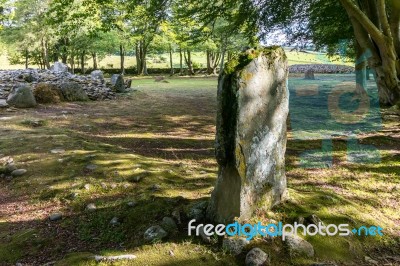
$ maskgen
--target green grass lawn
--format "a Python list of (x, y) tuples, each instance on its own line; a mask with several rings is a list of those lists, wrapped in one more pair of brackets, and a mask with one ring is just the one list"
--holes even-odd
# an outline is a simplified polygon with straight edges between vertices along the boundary
[[(214, 156), (217, 78), (174, 78), (165, 83), (157, 83), (152, 79), (134, 79), (131, 91), (114, 101), (74, 103), (40, 106), (36, 109), (10, 112), (0, 109), (0, 153), (13, 157), (17, 166), (28, 169), (28, 174), (9, 181), (0, 179), (0, 265), (13, 265), (17, 262), (38, 265), (52, 261), (59, 265), (98, 265), (91, 257), (95, 254), (135, 254), (138, 258), (132, 262), (104, 263), (100, 265), (244, 265), (244, 256), (235, 257), (225, 253), (216, 244), (203, 244), (197, 237), (188, 237), (185, 224), (180, 225), (180, 231), (162, 242), (146, 244), (143, 239), (144, 231), (175, 211), (184, 214), (192, 204), (209, 198), (217, 176), (217, 166)], [(336, 137), (333, 142), (333, 166), (319, 170), (300, 167), (300, 154), (307, 150), (321, 148), (321, 139), (301, 139), (294, 137), (298, 129), (292, 128), (289, 132), (286, 159), (290, 199), (270, 211), (258, 211), (252, 221), (267, 224), (272, 220), (292, 223), (302, 216), (316, 214), (326, 223), (348, 223), (355, 226), (376, 224), (384, 228), (385, 237), (307, 237), (308, 241), (314, 245), (316, 257), (312, 260), (289, 260), (281, 240), (276, 238), (271, 242), (258, 238), (249, 246), (259, 246), (271, 255), (271, 265), (307, 265), (311, 262), (333, 262), (339, 265), (365, 265), (365, 256), (372, 257), (382, 265), (387, 262), (396, 263), (388, 257), (398, 258), (400, 225), (399, 201), (400, 191), (400, 141), (398, 116), (383, 111), (384, 119), (382, 128), (358, 136), (362, 144), (374, 145), (381, 155), (381, 161), (370, 164), (353, 164), (346, 160), (347, 145), (345, 136)], [(320, 82), (330, 78), (350, 82), (352, 76), (322, 76)], [(49, 222), (49, 214), (63, 212), (63, 221)], [(89, 213), (85, 208), (90, 203), (96, 203), (97, 210)], [(51, 154), (51, 149), (64, 148), (65, 154)], [(117, 216), (121, 223), (116, 226), (110, 225), (110, 220)], [(85, 169), (90, 163), (98, 167), (93, 170)], [(136, 207), (128, 207), (127, 202), (136, 201)], [(42, 121), (38, 127), (32, 126), (36, 120)], [(154, 184), (160, 185), (158, 190), (152, 190)], [(290, 83), (301, 82), (292, 77)]]
[[(289, 65), (300, 64), (340, 64), (353, 66), (353, 63), (347, 60), (343, 60), (337, 57), (333, 58), (329, 58), (325, 54), (317, 52), (301, 52), (286, 50), (289, 62)], [(169, 54), (150, 54), (148, 57), (147, 64), (149, 68), (170, 68), (169, 58)], [(120, 57), (117, 55), (108, 55), (98, 63), (100, 68), (120, 68)], [(194, 52), (192, 56), (192, 61), (201, 68), (206, 68), (206, 53), (202, 52)], [(23, 65), (10, 65), (6, 55), (3, 53), (0, 57), (0, 69), (22, 69), (26, 67)], [(125, 63), (127, 68), (136, 66), (136, 58), (133, 56), (126, 56)], [(175, 69), (180, 67), (180, 63), (179, 53), (173, 53), (173, 61)], [(93, 63), (91, 58), (88, 58), (87, 63), (87, 67), (92, 67)]]

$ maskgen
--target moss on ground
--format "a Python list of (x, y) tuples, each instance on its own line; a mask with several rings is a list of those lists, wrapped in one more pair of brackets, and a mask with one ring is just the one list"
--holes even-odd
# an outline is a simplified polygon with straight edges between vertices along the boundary
[[(41, 262), (58, 261), (58, 265), (94, 265), (91, 254), (135, 254), (139, 258), (132, 264), (124, 262), (115, 265), (240, 265), (245, 260), (243, 256), (235, 257), (225, 254), (215, 245), (198, 244), (198, 239), (188, 238), (184, 229), (161, 243), (149, 244), (143, 242), (143, 233), (149, 226), (160, 223), (164, 216), (170, 216), (173, 210), (184, 209), (209, 197), (217, 175), (217, 165), (214, 158), (216, 79), (171, 79), (169, 83), (156, 83), (150, 79), (133, 81), (133, 91), (115, 101), (105, 102), (64, 103), (60, 105), (41, 107), (35, 110), (11, 112), (0, 110), (2, 120), (0, 148), (1, 153), (13, 157), (18, 167), (27, 169), (28, 173), (11, 181), (0, 180), (1, 205), (21, 208), (18, 212), (11, 208), (0, 209), (0, 261), (10, 264), (33, 261)], [(317, 261), (330, 261), (338, 263), (364, 264), (364, 255), (377, 256), (391, 254), (399, 247), (399, 206), (400, 180), (398, 172), (400, 142), (398, 132), (398, 120), (385, 120), (382, 131), (373, 132), (362, 137), (362, 144), (376, 145), (382, 157), (380, 162), (364, 165), (346, 162), (347, 143), (339, 138), (333, 141), (333, 168), (309, 169), (299, 167), (299, 155), (307, 149), (321, 149), (321, 140), (296, 140), (290, 136), (286, 158), (288, 182), (291, 199), (270, 211), (260, 209), (252, 221), (267, 223), (272, 219), (276, 221), (293, 222), (300, 216), (316, 214), (326, 223), (375, 224), (384, 228), (385, 237), (379, 238), (352, 237), (346, 238), (307, 238), (315, 247)], [(271, 245), (259, 238), (254, 244), (260, 246), (271, 254), (273, 265), (287, 265), (289, 260), (282, 243), (277, 238)], [(62, 212), (63, 220), (51, 224), (48, 220), (48, 214)], [(96, 203), (97, 209), (94, 213), (84, 210), (88, 203)], [(122, 223), (117, 226), (109, 225), (112, 217), (118, 217)], [(54, 154), (49, 151), (58, 148), (65, 149), (64, 153)], [(303, 264), (310, 262), (300, 259), (292, 263)], [(95, 170), (86, 169), (89, 164), (97, 165)], [(137, 202), (136, 207), (128, 207), (127, 202)], [(45, 121), (36, 126), (38, 120)], [(171, 249), (176, 256), (169, 255)], [(47, 260), (42, 254), (49, 254)]]

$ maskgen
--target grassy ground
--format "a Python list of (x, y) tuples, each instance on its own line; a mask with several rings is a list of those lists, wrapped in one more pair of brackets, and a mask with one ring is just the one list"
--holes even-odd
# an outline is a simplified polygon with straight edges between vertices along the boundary
[[(289, 61), (289, 65), (298, 64), (334, 64), (353, 65), (353, 63), (337, 58), (328, 58), (325, 54), (317, 52), (301, 52), (286, 50)], [(169, 54), (162, 54), (160, 55), (149, 55), (148, 57), (147, 64), (149, 68), (169, 68)], [(99, 63), (99, 68), (119, 68), (120, 64), (120, 59), (118, 55), (110, 55), (101, 60)], [(195, 52), (192, 56), (192, 60), (198, 67), (205, 68), (206, 66), (206, 54), (202, 52)], [(23, 65), (10, 65), (10, 64), (5, 53), (0, 56), (0, 69), (20, 69), (26, 67)], [(132, 67), (136, 65), (136, 58), (133, 56), (127, 56), (125, 63), (127, 68)], [(174, 67), (179, 68), (179, 53), (174, 53), (173, 56)], [(87, 59), (87, 67), (93, 67), (92, 59)]]
[[(13, 157), (17, 165), (28, 170), (27, 174), (9, 181), (0, 180), (0, 265), (14, 265), (18, 261), (32, 266), (54, 261), (58, 265), (97, 265), (92, 258), (93, 254), (136, 254), (139, 258), (132, 262), (116, 263), (112, 265), (243, 265), (244, 256), (234, 257), (224, 253), (217, 245), (204, 245), (199, 239), (187, 237), (185, 224), (180, 225), (180, 232), (163, 242), (150, 244), (143, 241), (143, 231), (177, 210), (185, 211), (189, 206), (210, 196), (217, 174), (217, 167), (214, 157), (215, 114), (216, 108), (216, 79), (183, 78), (169, 80), (169, 83), (156, 83), (151, 79), (135, 79), (131, 91), (112, 102), (65, 103), (55, 106), (40, 106), (36, 109), (10, 112), (0, 109), (0, 153)], [(361, 132), (356, 136), (362, 145), (373, 145), (379, 150), (380, 161), (367, 164), (355, 164), (347, 160), (348, 147), (345, 133), (334, 138), (331, 152), (333, 164), (330, 168), (317, 169), (301, 167), (301, 155), (311, 149), (320, 149), (328, 121), (314, 114), (318, 111), (301, 107), (302, 98), (298, 88), (305, 85), (299, 77), (290, 80), (292, 94), (289, 137), (287, 151), (287, 171), (290, 200), (269, 211), (259, 211), (253, 220), (265, 223), (272, 221), (294, 222), (301, 216), (316, 214), (326, 223), (348, 223), (352, 226), (378, 225), (384, 228), (385, 237), (334, 237), (330, 238), (312, 237), (307, 238), (315, 247), (316, 257), (312, 260), (289, 260), (281, 240), (275, 239), (271, 242), (258, 238), (251, 244), (259, 246), (271, 254), (272, 265), (307, 264), (318, 261), (334, 262), (340, 265), (367, 265), (364, 257), (369, 256), (382, 265), (396, 265), (399, 261), (400, 216), (399, 212), (400, 178), (400, 145), (399, 116), (383, 110), (384, 120), (380, 127)], [(321, 76), (317, 83), (327, 90), (333, 80), (345, 81), (346, 86), (352, 86), (350, 76)], [(305, 125), (321, 124), (320, 133), (312, 138), (307, 137), (307, 128), (297, 126), (296, 119), (303, 119)], [(48, 216), (56, 211), (64, 214), (62, 221), (50, 222)], [(96, 212), (89, 212), (84, 209), (90, 202), (97, 205)], [(110, 220), (117, 216), (122, 223), (117, 226), (110, 225)], [(66, 151), (62, 154), (51, 154), (50, 149), (61, 148)], [(127, 207), (129, 201), (137, 201), (136, 207)], [(313, 105), (304, 98), (303, 107)], [(86, 169), (91, 164), (98, 166), (95, 170)], [(160, 185), (160, 190), (153, 190), (154, 184)]]

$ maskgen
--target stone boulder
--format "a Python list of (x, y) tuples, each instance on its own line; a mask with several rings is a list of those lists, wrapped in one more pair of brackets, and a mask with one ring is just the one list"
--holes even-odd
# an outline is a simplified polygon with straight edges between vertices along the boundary
[(308, 80), (315, 80), (314, 71), (311, 67), (310, 69), (306, 70), (305, 75), (305, 79)]
[(102, 71), (100, 70), (96, 70), (91, 72), (91, 78), (93, 81), (97, 81), (101, 83), (102, 85), (104, 82), (104, 76)]
[(113, 74), (111, 78), (111, 83), (112, 87), (116, 93), (121, 93), (125, 92), (125, 85), (123, 76), (118, 74)]
[(268, 254), (263, 251), (259, 248), (253, 248), (252, 250), (247, 253), (245, 261), (246, 266), (260, 266), (269, 265), (269, 258)]
[(228, 237), (223, 239), (222, 247), (223, 249), (231, 254), (236, 255), (234, 256), (241, 254), (244, 249), (249, 243), (249, 241), (244, 238), (240, 237)]
[(280, 202), (286, 193), (285, 159), (286, 141), (286, 122), (289, 108), (288, 73), (287, 59), (283, 49), (278, 46), (245, 51), (235, 60), (229, 61), (218, 83), (218, 100), (216, 145), (216, 155), (219, 166), (219, 175), (207, 211), (207, 219), (219, 223), (227, 223), (233, 221), (235, 217), (239, 217), (239, 222), (251, 217), (255, 209), (261, 206), (267, 209)]
[(64, 97), (61, 91), (56, 85), (45, 83), (39, 83), (35, 88), (33, 93), (37, 102), (43, 104), (55, 103), (59, 103), (62, 101), (64, 101)]
[(30, 87), (26, 86), (22, 86), (15, 89), (10, 93), (7, 100), (7, 104), (18, 108), (31, 108), (36, 106), (37, 104), (33, 93)]
[(169, 235), (168, 234), (161, 226), (156, 225), (149, 228), (145, 231), (144, 236), (145, 241), (150, 242), (160, 240), (161, 240)]
[(60, 62), (55, 62), (53, 66), (51, 66), (50, 70), (56, 72), (63, 73), (68, 72), (68, 66)]
[(0, 108), (8, 108), (9, 106), (7, 103), (7, 101), (3, 99), (0, 99)]
[(83, 87), (79, 84), (75, 82), (67, 82), (61, 84), (60, 87), (62, 94), (66, 101), (87, 101), (89, 100), (88, 96), (83, 89)]
[(312, 245), (308, 242), (302, 238), (296, 235), (292, 234), (287, 236), (286, 235), (285, 244), (289, 252), (289, 254), (291, 258), (298, 257), (313, 257), (314, 255), (314, 249)]

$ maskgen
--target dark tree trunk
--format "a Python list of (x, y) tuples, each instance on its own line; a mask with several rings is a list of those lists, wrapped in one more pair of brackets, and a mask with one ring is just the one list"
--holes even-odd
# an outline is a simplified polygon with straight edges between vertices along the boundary
[(217, 73), (217, 68), (220, 62), (221, 58), (221, 53), (209, 51), (207, 51), (207, 74), (211, 75), (212, 74), (216, 75)]
[(47, 43), (43, 38), (41, 42), (42, 46), (42, 53), (43, 65), (48, 69), (50, 69), (50, 66), (48, 52)]
[(135, 48), (136, 62), (137, 74), (140, 75), (142, 67), (141, 62), (141, 58), (140, 51), (141, 53), (140, 44), (141, 43), (137, 42)]
[(355, 66), (356, 74), (356, 83), (358, 86), (356, 87), (362, 89), (366, 90), (367, 83), (366, 82), (366, 78), (367, 70), (366, 72), (367, 64), (366, 58), (364, 59), (363, 57), (365, 50), (362, 49), (362, 48), (356, 40), (356, 47), (357, 57), (358, 61), (357, 61)]
[(121, 43), (120, 45), (120, 66), (121, 74), (124, 75), (125, 75), (125, 49), (123, 45)]
[(189, 76), (190, 75), (194, 75), (193, 64), (191, 58), (191, 51), (188, 49), (187, 49), (184, 54), (185, 61), (188, 67)]
[(183, 49), (179, 48), (180, 58), (180, 75), (183, 75), (183, 59), (182, 50)]
[(96, 70), (98, 69), (97, 54), (98, 53), (92, 53), (93, 63), (93, 69)]
[(64, 38), (63, 41), (62, 53), (61, 57), (62, 61), (63, 64), (67, 64), (68, 60), (68, 49), (67, 51), (68, 39), (66, 38)]
[[(353, 26), (356, 39), (364, 51), (370, 50), (372, 55), (369, 61), (369, 65), (374, 74), (378, 89), (380, 101), (382, 105), (400, 105), (400, 69), (399, 52), (396, 46), (400, 43), (400, 36), (398, 36), (398, 30), (400, 22), (398, 17), (391, 15), (389, 24), (388, 14), (386, 7), (386, 2), (383, 0), (376, 1), (372, 0), (358, 1), (356, 6), (352, 0), (340, 0), (343, 6), (346, 10)], [(398, 1), (391, 1), (391, 6), (392, 12), (400, 12), (400, 5)]]
[(71, 73), (74, 74), (75, 72), (75, 55), (72, 53), (70, 57), (71, 65)]
[(29, 67), (29, 52), (26, 48), (25, 53), (25, 68), (28, 69)]
[(173, 46), (169, 45), (169, 49), (170, 61), (170, 75), (172, 76), (176, 73), (174, 73), (173, 58), (173, 54), (172, 47)]
[(81, 54), (80, 58), (81, 66), (81, 73), (82, 75), (85, 74), (85, 52), (84, 50)]

